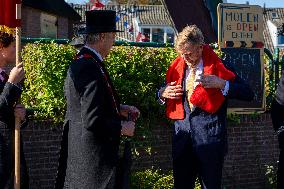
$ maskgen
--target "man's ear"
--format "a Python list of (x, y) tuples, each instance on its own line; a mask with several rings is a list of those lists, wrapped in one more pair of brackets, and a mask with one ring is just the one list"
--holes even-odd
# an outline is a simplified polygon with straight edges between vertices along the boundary
[(100, 39), (103, 40), (106, 38), (106, 34), (105, 33), (101, 33), (100, 35)]

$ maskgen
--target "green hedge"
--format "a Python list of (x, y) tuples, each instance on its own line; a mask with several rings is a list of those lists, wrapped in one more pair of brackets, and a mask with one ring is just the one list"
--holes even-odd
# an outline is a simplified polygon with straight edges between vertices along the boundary
[[(156, 48), (120, 47), (114, 47), (105, 62), (121, 99), (121, 103), (129, 104), (137, 106), (141, 111), (142, 115), (138, 125), (144, 128), (150, 125), (151, 121), (163, 114), (163, 108), (156, 103), (155, 96), (156, 89), (164, 80), (166, 71), (170, 62), (174, 59), (176, 55), (172, 48)], [(63, 91), (64, 80), (69, 65), (75, 55), (75, 49), (68, 45), (58, 45), (54, 43), (46, 44), (37, 43), (26, 45), (23, 50), (22, 57), (25, 67), (26, 72), (25, 89), (22, 98), (23, 103), (28, 107), (36, 109), (35, 118), (49, 120), (56, 124), (63, 121), (66, 107)]]
[[(132, 173), (131, 178), (131, 184), (130, 188), (133, 189), (174, 189), (173, 172), (171, 171), (167, 173), (162, 173), (161, 170), (147, 169), (145, 170)], [(201, 189), (201, 186), (198, 180), (198, 178), (195, 183), (195, 189)]]
[(22, 96), (22, 102), (29, 108), (35, 109), (35, 118), (40, 119), (49, 120), (55, 124), (62, 122), (65, 114), (66, 105), (63, 92), (64, 78), (66, 77), (66, 73), (71, 60), (74, 58), (75, 50), (73, 47), (64, 45), (58, 45), (54, 43), (47, 44), (39, 43), (33, 44), (28, 44), (23, 48), (22, 55), (22, 60), (24, 64), (26, 74), (25, 75), (25, 85), (24, 92)]
[[(169, 65), (176, 56), (174, 49), (170, 47), (162, 48), (119, 46), (113, 48), (110, 54), (105, 61), (107, 67), (113, 80), (115, 86), (121, 99), (121, 103), (129, 104), (137, 106), (140, 110), (142, 115), (137, 124), (138, 128), (143, 128), (142, 137), (147, 136), (148, 128), (156, 122), (164, 118), (164, 107), (159, 105), (156, 101), (155, 96), (156, 90), (164, 81), (166, 71)], [(68, 67), (75, 55), (76, 51), (71, 45), (59, 45), (55, 43), (46, 44), (42, 43), (35, 43), (33, 44), (27, 44), (24, 48), (22, 54), (22, 59), (24, 63), (26, 72), (25, 86), (25, 90), (22, 96), (22, 100), (25, 105), (30, 108), (36, 109), (35, 118), (40, 119), (49, 120), (55, 124), (57, 124), (63, 121), (66, 107), (66, 103), (64, 98), (63, 89), (64, 81)], [(221, 52), (217, 53), (221, 56)]]

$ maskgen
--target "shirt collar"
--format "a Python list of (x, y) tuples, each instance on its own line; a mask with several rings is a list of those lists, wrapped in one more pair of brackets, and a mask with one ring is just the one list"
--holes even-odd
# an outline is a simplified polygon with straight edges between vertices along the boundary
[(101, 55), (94, 49), (86, 45), (84, 47), (88, 49), (97, 55), (97, 57), (101, 60), (99, 61), (103, 61), (103, 59)]
[(203, 70), (203, 59), (201, 58), (197, 66), (197, 70)]
[[(196, 67), (196, 71), (202, 71), (203, 69), (203, 60), (202, 57)], [(188, 65), (188, 70), (192, 71), (191, 70), (191, 67), (189, 66)]]

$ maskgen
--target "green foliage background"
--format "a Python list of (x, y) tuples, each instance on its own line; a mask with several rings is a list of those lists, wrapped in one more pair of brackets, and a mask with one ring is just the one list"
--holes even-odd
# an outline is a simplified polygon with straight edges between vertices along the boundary
[(23, 48), (22, 55), (22, 60), (24, 64), (26, 74), (25, 75), (25, 85), (24, 92), (22, 96), (22, 102), (29, 108), (35, 109), (35, 118), (42, 120), (49, 120), (55, 124), (62, 122), (64, 117), (66, 105), (64, 98), (63, 89), (64, 81), (68, 67), (71, 61), (74, 57), (76, 51), (73, 47), (66, 45), (58, 45), (55, 43), (46, 44), (42, 43), (37, 43), (33, 44), (28, 44)]
[[(142, 115), (137, 124), (138, 128), (144, 128), (141, 137), (145, 139), (149, 127), (159, 120), (164, 119), (164, 107), (159, 105), (156, 101), (155, 95), (156, 91), (164, 81), (166, 71), (169, 65), (177, 55), (172, 47), (160, 48), (124, 46), (118, 46), (113, 48), (108, 57), (106, 58), (105, 63), (116, 88), (121, 99), (121, 103), (133, 105), (139, 108)], [(48, 120), (57, 125), (63, 121), (66, 107), (63, 91), (64, 81), (69, 64), (74, 58), (76, 51), (71, 45), (59, 45), (52, 42), (50, 43), (41, 43), (27, 44), (22, 51), (22, 60), (25, 66), (26, 75), (24, 92), (22, 96), (22, 101), (27, 107), (35, 109), (35, 118), (41, 120)], [(222, 55), (221, 51), (216, 51), (220, 57)]]
[[(130, 188), (133, 189), (173, 189), (174, 187), (173, 173), (172, 171), (165, 173), (164, 174), (161, 170), (153, 169), (146, 169), (146, 170), (134, 172), (131, 176), (131, 180), (130, 181), (131, 185)], [(199, 180), (197, 179), (195, 183), (195, 185), (194, 189), (201, 189), (201, 186)]]
[(156, 125), (156, 122), (164, 118), (164, 107), (157, 103), (155, 95), (157, 90), (164, 81), (166, 71), (169, 65), (177, 55), (172, 48), (147, 48), (133, 47), (128, 46), (128, 47), (119, 46), (113, 48), (110, 54), (106, 59), (106, 65), (109, 71), (119, 95), (123, 104), (129, 104), (138, 107), (141, 112), (141, 116), (136, 124), (136, 128), (137, 137), (135, 137), (136, 142), (135, 144), (140, 146), (147, 145), (143, 143), (148, 141), (147, 138), (151, 136), (150, 129), (152, 125)]
[[(112, 78), (115, 86), (121, 99), (121, 103), (123, 103), (137, 106), (140, 110), (142, 115), (137, 125), (141, 128), (145, 128), (149, 126), (150, 122), (159, 116), (156, 114), (163, 114), (163, 107), (159, 106), (155, 99), (156, 90), (163, 82), (165, 77), (165, 73), (170, 62), (177, 56), (172, 48), (150, 48), (128, 47), (117, 46), (113, 48), (109, 56), (106, 58), (105, 63)], [(35, 109), (35, 118), (42, 120), (51, 120), (55, 125), (63, 121), (66, 107), (66, 103), (64, 97), (63, 88), (67, 70), (70, 63), (74, 58), (76, 51), (72, 46), (66, 45), (36, 43), (34, 44), (27, 44), (24, 48), (22, 54), (22, 60), (25, 66), (26, 75), (24, 92), (22, 96), (22, 101), (27, 107)]]

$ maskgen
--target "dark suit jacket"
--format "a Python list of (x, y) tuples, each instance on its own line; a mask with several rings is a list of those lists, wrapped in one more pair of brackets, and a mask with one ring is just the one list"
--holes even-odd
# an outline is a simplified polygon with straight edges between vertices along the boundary
[[(118, 149), (120, 141), (121, 127), (121, 121), (113, 105), (113, 97), (110, 92), (105, 78), (99, 65), (101, 65), (112, 87), (112, 84), (108, 77), (107, 71), (105, 70), (104, 65), (93, 52), (86, 48), (83, 48), (78, 55), (91, 55), (91, 57), (82, 57), (75, 60), (70, 65), (65, 82), (65, 94), (67, 101), (67, 110), (65, 122), (64, 135), (62, 145), (57, 179), (56, 184), (56, 188), (62, 188), (64, 183), (65, 188), (83, 189), (106, 188), (110, 180), (114, 173), (118, 158)], [(118, 98), (114, 94), (114, 99)]]
[[(14, 121), (15, 120), (14, 113), (14, 106), (21, 94), (21, 90), (17, 87), (12, 84), (7, 82), (6, 84), (0, 81), (0, 89), (1, 93), (0, 98), (0, 125), (1, 131), (5, 131), (5, 134), (0, 133), (0, 189), (13, 188), (14, 166), (14, 137), (13, 133), (15, 124)], [(21, 188), (26, 189), (29, 187), (27, 169), (22, 146), (21, 142), (21, 168), (20, 166), (21, 174)]]
[[(212, 114), (205, 111), (197, 107), (191, 112), (188, 108), (188, 106), (184, 93), (183, 99), (186, 115), (185, 120), (175, 120), (175, 131), (173, 139), (173, 158), (176, 158), (185, 151), (189, 149), (185, 149), (189, 136), (192, 138), (192, 145), (197, 149), (202, 149), (202, 151), (209, 153), (203, 155), (210, 155), (211, 151), (217, 151), (224, 155), (227, 150), (227, 131), (226, 127), (227, 105), (228, 98), (248, 101), (252, 100), (254, 95), (249, 85), (242, 79), (236, 74), (235, 82), (230, 82), (229, 86), (229, 90), (225, 100), (222, 105), (217, 112)], [(232, 68), (225, 65), (228, 69), (234, 72)], [(190, 136), (188, 133), (191, 132)]]
[(271, 108), (271, 116), (273, 124), (274, 130), (277, 132), (279, 141), (279, 147), (282, 149), (284, 149), (284, 72), (282, 72), (282, 75), (280, 80), (275, 94), (275, 98), (273, 100)]

